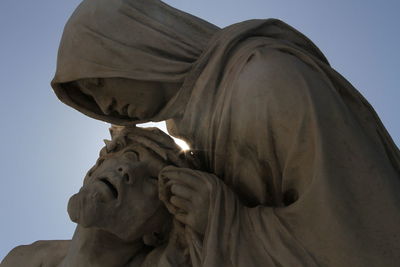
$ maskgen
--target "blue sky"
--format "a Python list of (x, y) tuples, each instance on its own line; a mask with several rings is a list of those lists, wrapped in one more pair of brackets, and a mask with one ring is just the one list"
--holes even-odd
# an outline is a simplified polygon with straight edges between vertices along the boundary
[[(38, 240), (71, 238), (75, 225), (69, 221), (66, 209), (68, 198), (80, 188), (85, 173), (95, 161), (104, 138), (108, 138), (108, 124), (86, 117), (59, 102), (49, 85), (55, 70), (57, 48), (65, 22), (80, 1), (76, 0), (0, 0), (0, 101), (2, 154), (0, 152), (0, 260), (13, 247)], [(171, 5), (203, 18), (221, 27), (247, 19), (272, 17), (281, 19), (298, 29), (315, 42), (328, 58), (332, 66), (344, 76), (370, 101), (397, 144), (400, 144), (399, 100), (400, 52), (399, 20), (400, 1), (396, 0), (354, 0), (350, 1), (340, 0), (333, 1), (307, 0), (303, 1), (283, 0), (221, 0), (217, 1), (167, 0)]]

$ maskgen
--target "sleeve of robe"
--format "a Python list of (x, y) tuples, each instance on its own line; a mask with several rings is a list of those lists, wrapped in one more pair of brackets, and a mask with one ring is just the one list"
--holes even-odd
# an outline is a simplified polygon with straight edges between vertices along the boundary
[[(243, 155), (242, 161), (253, 160), (270, 170), (255, 177), (253, 171), (247, 168), (239, 182), (244, 185), (260, 178), (265, 185), (272, 185), (277, 204), (269, 205), (245, 206), (234, 191), (241, 190), (235, 183), (229, 186), (219, 179), (212, 180), (214, 191), (211, 198), (208, 227), (202, 244), (197, 243), (198, 257), (194, 256), (194, 266), (216, 267), (221, 266), (276, 266), (293, 267), (330, 266), (335, 267), (400, 266), (400, 179), (377, 133), (364, 125), (353, 112), (344, 96), (339, 94), (337, 88), (320, 69), (288, 53), (272, 49), (257, 49), (248, 60), (233, 83), (229, 99), (231, 122), (225, 138), (235, 141), (229, 145), (246, 148), (249, 154)], [(237, 165), (244, 164), (238, 160)]]

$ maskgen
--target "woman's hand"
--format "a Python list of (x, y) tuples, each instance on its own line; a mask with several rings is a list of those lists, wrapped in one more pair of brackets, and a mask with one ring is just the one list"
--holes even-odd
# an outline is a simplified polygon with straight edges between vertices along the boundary
[(208, 173), (185, 168), (180, 168), (171, 166), (167, 166), (161, 171), (159, 176), (160, 194), (160, 199), (164, 201), (168, 209), (175, 217), (180, 222), (190, 227), (201, 235), (204, 235), (207, 227), (210, 202), (210, 195), (214, 190), (215, 184), (212, 179), (218, 179), (215, 175)]

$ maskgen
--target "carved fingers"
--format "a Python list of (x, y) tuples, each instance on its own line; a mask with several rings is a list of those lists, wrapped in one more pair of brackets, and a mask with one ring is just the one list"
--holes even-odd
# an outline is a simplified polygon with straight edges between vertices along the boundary
[(132, 127), (128, 129), (131, 134), (135, 136), (134, 138), (136, 142), (153, 151), (160, 157), (165, 161), (172, 162), (170, 163), (180, 167), (186, 167), (188, 166), (185, 159), (181, 157), (184, 153), (174, 141), (172, 138), (158, 128), (148, 128)]
[(214, 175), (207, 173), (184, 168), (180, 168), (170, 166), (163, 168), (158, 179), (164, 188), (162, 189), (163, 195), (159, 197), (166, 203), (167, 207), (177, 220), (184, 224), (189, 226), (198, 233), (204, 234), (207, 226), (210, 201), (210, 195), (213, 190), (212, 182), (210, 182), (210, 179), (217, 179)]

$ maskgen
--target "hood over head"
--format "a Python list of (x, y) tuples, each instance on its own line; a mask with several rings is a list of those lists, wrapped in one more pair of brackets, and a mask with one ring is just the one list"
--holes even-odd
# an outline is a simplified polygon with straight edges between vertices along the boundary
[[(82, 93), (80, 101), (70, 97), (66, 89), (67, 83), (86, 78), (104, 78), (117, 77), (145, 81), (175, 83), (182, 83), (187, 73), (205, 48), (211, 37), (219, 28), (207, 22), (189, 14), (175, 9), (158, 0), (84, 0), (73, 13), (65, 27), (59, 49), (56, 74), (51, 84), (60, 100), (87, 115), (94, 118), (109, 121), (92, 103), (86, 103), (91, 99), (85, 99)], [(113, 122), (117, 124), (126, 124), (116, 118)]]
[[(65, 27), (59, 49), (56, 74), (51, 84), (58, 98), (64, 103), (93, 118), (98, 119), (118, 125), (128, 125), (142, 122), (130, 120), (129, 118), (103, 114), (93, 99), (78, 90), (69, 90), (74, 86), (73, 81), (89, 78), (124, 78), (142, 81), (182, 84), (178, 94), (151, 120), (158, 121), (171, 118), (171, 109), (183, 109), (189, 94), (200, 73), (211, 59), (217, 57), (217, 61), (222, 63), (229, 57), (229, 52), (239, 43), (245, 39), (256, 36), (274, 38), (290, 42), (300, 47), (321, 60), (327, 62), (325, 58), (315, 45), (306, 37), (288, 25), (278, 20), (273, 19), (265, 20), (252, 20), (238, 23), (221, 30), (216, 26), (196, 17), (171, 7), (158, 0), (84, 0), (74, 12)], [(223, 64), (219, 67), (223, 70)]]

